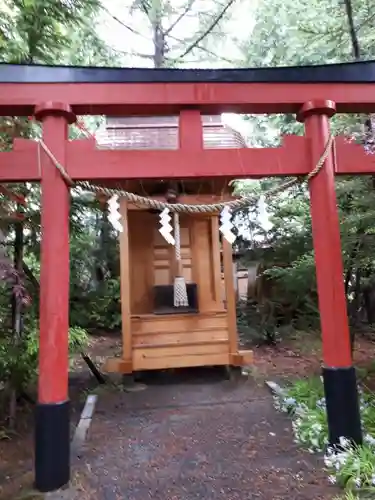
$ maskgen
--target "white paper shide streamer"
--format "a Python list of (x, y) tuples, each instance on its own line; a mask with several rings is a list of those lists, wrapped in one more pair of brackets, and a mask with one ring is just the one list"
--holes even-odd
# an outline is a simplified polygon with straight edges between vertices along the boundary
[(269, 218), (269, 214), (268, 214), (266, 205), (265, 196), (261, 195), (258, 202), (259, 219), (262, 226), (266, 231), (271, 229), (273, 226)]
[(108, 220), (117, 231), (122, 232), (123, 228), (121, 222), (120, 223), (121, 218), (121, 214), (119, 212), (120, 205), (118, 201), (118, 197), (119, 196), (115, 195), (109, 199), (108, 204), (109, 211)]
[(170, 223), (172, 219), (170, 215), (170, 211), (166, 208), (159, 215), (160, 219), (160, 223), (161, 227), (159, 228), (159, 232), (168, 243), (172, 245), (175, 245), (175, 239), (172, 234), (173, 228), (173, 227)]
[(232, 230), (234, 226), (231, 221), (232, 217), (232, 214), (230, 209), (227, 205), (222, 211), (220, 215), (220, 221), (221, 225), (220, 225), (219, 229), (225, 239), (226, 239), (232, 246), (236, 239), (236, 235), (234, 234)]

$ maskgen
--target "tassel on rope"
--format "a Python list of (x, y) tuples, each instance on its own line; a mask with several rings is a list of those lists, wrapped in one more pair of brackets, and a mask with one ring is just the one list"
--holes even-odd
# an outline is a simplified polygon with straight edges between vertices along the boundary
[(175, 248), (176, 266), (176, 270), (174, 282), (174, 307), (186, 307), (189, 305), (188, 300), (186, 284), (183, 274), (181, 255), (180, 225), (179, 215), (177, 211), (174, 214), (174, 232)]

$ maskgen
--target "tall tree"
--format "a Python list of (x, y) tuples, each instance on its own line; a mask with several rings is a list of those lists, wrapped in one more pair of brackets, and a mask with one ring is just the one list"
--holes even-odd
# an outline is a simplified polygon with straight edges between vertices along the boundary
[[(352, 61), (359, 58), (366, 59), (374, 57), (374, 39), (375, 5), (364, 0), (347, 0), (343, 2), (292, 0), (260, 0), (258, 4), (253, 32), (243, 47), (245, 66), (275, 66)], [(295, 314), (303, 320), (318, 321), (314, 263), (308, 195), (305, 189), (287, 191), (269, 203), (268, 208), (272, 215), (273, 228), (266, 232), (266, 240), (247, 243), (255, 251), (250, 254), (263, 258), (272, 268), (271, 275), (281, 283), (281, 295), (272, 297), (276, 304), (283, 305), (287, 296), (289, 302), (293, 304)], [(373, 218), (375, 214), (373, 207), (373, 180), (368, 177), (352, 177), (336, 181), (339, 208), (341, 219), (342, 245), (345, 268), (345, 279), (349, 313), (353, 324), (363, 321), (375, 322), (375, 294), (374, 290), (375, 274), (371, 249), (374, 242)], [(266, 146), (277, 144), (282, 133), (302, 133), (302, 128), (292, 116), (248, 116), (254, 130), (253, 143)], [(332, 121), (333, 131), (343, 133), (363, 141), (364, 124), (369, 117), (338, 115)], [(247, 192), (251, 189), (264, 190), (280, 180), (268, 179), (240, 185), (241, 190)], [(260, 218), (253, 214), (252, 225), (262, 226)], [(270, 253), (265, 247), (273, 248)]]
[[(95, 20), (99, 5), (98, 0), (72, 0), (68, 2), (64, 0), (4, 0), (0, 5), (0, 53), (2, 60), (10, 62), (55, 64), (62, 63), (92, 63), (96, 60), (102, 61), (109, 57), (104, 44), (95, 33)], [(14, 424), (18, 390), (27, 382), (32, 363), (26, 358), (30, 350), (30, 333), (35, 326), (35, 307), (30, 310), (26, 330), (26, 335), (22, 335), (22, 323), (21, 318), (24, 307), (24, 284), (20, 281), (25, 270), (34, 287), (34, 295), (37, 303), (38, 281), (32, 272), (39, 267), (33, 264), (38, 262), (40, 237), (39, 220), (39, 187), (19, 185), (11, 188), (28, 196), (30, 203), (25, 213), (29, 230), (27, 234), (24, 230), (24, 223), (21, 221), (5, 226), (5, 244), (9, 244), (14, 238), (14, 272), (4, 273), (4, 266), (2, 262), (2, 277), (7, 274), (12, 294), (12, 309), (11, 326), (6, 320), (9, 316), (8, 310), (1, 309), (2, 335), (0, 339), (0, 378), (10, 389), (10, 423)], [(30, 137), (38, 133), (38, 127), (22, 117), (0, 119), (0, 129), (1, 149), (9, 149), (15, 136)], [(76, 202), (71, 210), (77, 212)], [(2, 261), (10, 263), (3, 254)], [(72, 229), (78, 227), (73, 220)], [(28, 261), (29, 267), (24, 261), (24, 257)], [(7, 359), (1, 357), (4, 352)], [(11, 247), (7, 245), (8, 253)]]
[(133, 59), (139, 58), (143, 64), (159, 67), (164, 66), (173, 66), (185, 64), (197, 64), (204, 59), (211, 63), (234, 64), (230, 57), (225, 57), (222, 53), (222, 49), (230, 36), (226, 30), (226, 24), (232, 19), (235, 12), (247, 6), (249, 0), (223, 0), (216, 2), (209, 0), (136, 0), (128, 3), (124, 0), (117, 5), (123, 5), (122, 9), (113, 7), (111, 2), (104, 3), (103, 7), (106, 11), (118, 24), (122, 26), (130, 42), (146, 48), (143, 50), (128, 51), (128, 55)]

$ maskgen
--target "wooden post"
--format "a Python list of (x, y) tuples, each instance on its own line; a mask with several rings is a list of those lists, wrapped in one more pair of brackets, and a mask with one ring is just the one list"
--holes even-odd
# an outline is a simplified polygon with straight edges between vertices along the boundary
[[(333, 151), (331, 149), (322, 169), (310, 182), (310, 193), (312, 224), (321, 325), (323, 349), (323, 375), (326, 399), (329, 434), (329, 440), (332, 445), (339, 443), (339, 438), (343, 436), (357, 443), (362, 443), (362, 437), (355, 370), (352, 364), (351, 346), (347, 316), (340, 237), (339, 222), (336, 201)], [(304, 104), (298, 118), (305, 123), (306, 135), (310, 141), (311, 153), (311, 170), (315, 167), (325, 148), (330, 135), (329, 119), (335, 112), (335, 104), (330, 101), (315, 101)]]
[[(41, 169), (41, 229), (42, 233), (41, 252), (40, 297), (39, 377), (38, 382), (38, 402), (36, 410), (35, 449), (35, 483), (38, 490), (45, 492), (55, 490), (67, 484), (70, 478), (70, 435), (68, 385), (68, 340), (69, 318), (69, 188), (48, 155), (41, 149), (40, 153)], [(68, 123), (74, 121), (75, 117), (68, 106), (57, 103), (48, 103), (35, 109), (35, 117), (43, 122), (43, 140), (54, 156), (67, 168), (65, 151), (68, 131)]]
[(220, 252), (219, 223), (219, 217), (216, 213), (211, 216), (211, 233), (212, 255), (213, 276), (214, 298), (217, 309), (222, 309), (223, 307), (222, 295), (221, 272)]
[[(131, 279), (130, 264), (129, 232), (128, 217), (128, 204), (125, 199), (121, 199), (120, 204), (121, 222), (123, 230), (120, 234), (120, 256), (121, 278), (121, 303), (122, 325), (122, 333), (123, 345), (122, 352), (121, 373), (132, 373), (132, 343), (131, 320), (131, 306), (130, 293), (131, 295), (130, 284)], [(140, 232), (143, 228), (139, 228)]]
[(237, 324), (236, 319), (236, 302), (234, 284), (233, 267), (232, 246), (223, 236), (222, 240), (223, 260), (224, 281), (226, 298), (229, 342), (229, 353), (232, 357), (237, 354), (238, 350)]

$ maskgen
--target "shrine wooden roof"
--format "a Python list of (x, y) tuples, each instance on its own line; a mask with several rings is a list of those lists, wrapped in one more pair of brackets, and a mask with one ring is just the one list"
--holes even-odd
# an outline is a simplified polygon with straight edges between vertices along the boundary
[[(98, 142), (98, 146), (103, 149), (177, 149), (179, 145), (178, 128), (178, 116), (157, 116), (149, 117), (145, 117), (107, 117), (105, 129), (102, 129), (96, 136)], [(205, 149), (216, 148), (241, 148), (246, 147), (246, 142), (244, 137), (236, 130), (223, 122), (220, 115), (216, 116), (210, 116), (204, 115), (202, 118), (203, 140)]]

